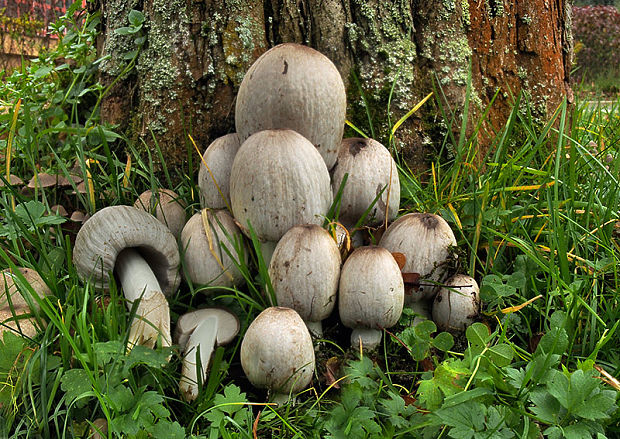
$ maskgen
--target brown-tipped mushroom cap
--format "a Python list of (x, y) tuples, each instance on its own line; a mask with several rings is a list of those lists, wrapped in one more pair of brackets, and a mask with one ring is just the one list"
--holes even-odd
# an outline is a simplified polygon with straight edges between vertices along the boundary
[(442, 287), (437, 294), (433, 303), (432, 312), (433, 320), (437, 325), (440, 330), (449, 331), (464, 331), (469, 326), (475, 322), (479, 315), (480, 305), (479, 287), (475, 279), (467, 275), (457, 274), (446, 281), (446, 286)]
[(239, 137), (235, 132), (218, 138), (210, 144), (204, 153), (200, 165), (198, 177), (198, 185), (200, 189), (200, 198), (201, 206), (216, 209), (222, 209), (230, 206), (230, 196), (229, 192), (231, 168), (237, 152), (241, 144)]
[(405, 265), (402, 269), (402, 273), (418, 273), (422, 282), (429, 280), (428, 285), (424, 285), (407, 297), (407, 301), (416, 301), (424, 299), (432, 299), (438, 289), (431, 282), (441, 282), (445, 280), (447, 264), (450, 254), (450, 247), (455, 246), (457, 242), (453, 232), (447, 222), (440, 216), (428, 213), (411, 213), (401, 217), (391, 224), (381, 238), (379, 245), (392, 252), (402, 253), (406, 259)]
[(249, 221), (260, 240), (277, 242), (287, 230), (298, 224), (321, 224), (332, 202), (332, 194), (328, 170), (317, 151), (307, 139), (292, 130), (266, 130), (254, 134), (243, 143), (236, 156), (232, 166), (230, 191), (233, 213), (246, 234)]
[[(7, 309), (11, 308), (16, 309), (23, 308), (29, 311), (28, 301), (23, 297), (24, 291), (19, 289), (16, 282), (17, 276), (8, 268), (0, 271), (0, 309)], [(29, 268), (19, 268), (19, 270), (33, 290), (41, 299), (45, 296), (51, 295), (51, 291), (37, 271)], [(33, 310), (39, 310), (39, 305), (35, 299), (31, 300)], [(7, 297), (10, 294), (10, 304)]]
[(332, 168), (336, 160), (341, 139), (343, 134), (346, 108), (346, 94), (342, 78), (333, 63), (325, 56), (312, 48), (292, 43), (285, 43), (272, 48), (256, 60), (245, 75), (239, 89), (236, 102), (235, 119), (236, 130), (243, 143), (251, 134), (268, 129), (291, 129), (306, 137), (316, 148), (323, 158), (328, 169)]
[(242, 367), (249, 380), (256, 388), (267, 388), (274, 392), (288, 396), (289, 392), (297, 392), (305, 388), (311, 381), (315, 365), (314, 349), (309, 331), (300, 316), (292, 309), (281, 307), (272, 307), (266, 309), (258, 315), (248, 328), (242, 341), (240, 354)]
[(135, 248), (150, 266), (164, 294), (170, 295), (179, 287), (180, 279), (178, 271), (180, 258), (176, 240), (167, 227), (147, 212), (130, 206), (109, 206), (97, 212), (83, 224), (76, 238), (73, 254), (73, 262), (79, 275), (84, 279), (91, 279), (98, 288), (107, 289), (110, 274), (113, 270), (118, 254), (125, 248)]
[(400, 185), (396, 164), (389, 151), (380, 143), (372, 139), (354, 138), (343, 139), (338, 156), (338, 161), (333, 171), (333, 190), (335, 195), (338, 191), (345, 174), (349, 174), (342, 193), (339, 219), (346, 224), (356, 224), (377, 197), (381, 194), (366, 218), (366, 224), (375, 225), (383, 223), (387, 209), (388, 220), (394, 219), (398, 213), (400, 198)]
[(50, 187), (57, 185), (58, 180), (58, 176), (45, 173), (36, 173), (31, 179), (26, 187), (33, 189), (37, 187), (42, 188)]
[(4, 334), (10, 332), (17, 335), (22, 335), (31, 338), (35, 336), (39, 331), (39, 326), (36, 320), (31, 317), (26, 317), (23, 315), (31, 313), (28, 309), (22, 308), (13, 311), (9, 309), (0, 310), (0, 340), (3, 340)]
[(217, 345), (224, 345), (230, 342), (238, 334), (240, 327), (240, 322), (236, 315), (223, 308), (205, 308), (192, 311), (182, 315), (178, 320), (174, 335), (174, 341), (179, 345), (181, 349), (184, 349), (190, 336), (194, 330), (203, 320), (209, 316), (216, 316), (219, 321), (219, 329), (217, 333)]
[(186, 215), (185, 210), (185, 204), (174, 191), (166, 189), (160, 189), (155, 194), (150, 190), (143, 192), (135, 202), (134, 207), (144, 210), (155, 215), (158, 220), (167, 226), (174, 236), (178, 239), (185, 224)]

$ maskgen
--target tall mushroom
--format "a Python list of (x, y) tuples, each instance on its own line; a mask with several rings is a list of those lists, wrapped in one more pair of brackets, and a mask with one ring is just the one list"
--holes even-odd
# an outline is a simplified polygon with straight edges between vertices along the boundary
[(315, 363), (314, 350), (310, 334), (299, 314), (290, 308), (278, 307), (270, 307), (261, 312), (249, 326), (242, 341), (240, 354), (242, 367), (250, 382), (256, 387), (269, 389), (272, 393), (274, 403), (282, 404), (289, 400), (289, 394), (297, 392), (305, 388), (310, 382), (314, 373)]
[(254, 134), (243, 143), (236, 155), (231, 172), (230, 194), (234, 216), (239, 222), (244, 233), (248, 234), (248, 222), (251, 224), (261, 242), (277, 242), (287, 230), (298, 224), (321, 224), (327, 213), (332, 200), (332, 194), (329, 173), (320, 155), (310, 142), (301, 135), (291, 130), (266, 130)]
[(309, 47), (292, 43), (285, 43), (274, 47), (266, 52), (257, 59), (246, 73), (240, 86), (236, 101), (235, 116), (236, 130), (243, 142), (251, 135), (262, 130), (279, 129), (290, 129), (299, 133), (310, 141), (320, 153), (328, 169), (332, 168), (336, 160), (344, 129), (346, 106), (346, 96), (344, 84), (338, 71), (332, 62), (324, 55)]
[(206, 379), (211, 357), (216, 347), (230, 343), (238, 333), (240, 326), (238, 318), (230, 312), (221, 308), (204, 308), (187, 313), (180, 317), (175, 332), (175, 339), (184, 354), (181, 380), (179, 386), (182, 395), (188, 401), (194, 401), (198, 395), (197, 359), (200, 358), (202, 383)]
[(178, 271), (180, 256), (175, 238), (165, 225), (145, 211), (128, 206), (111, 206), (96, 212), (82, 227), (77, 235), (73, 252), (73, 262), (79, 275), (85, 280), (91, 280), (97, 288), (108, 289), (110, 274), (114, 272), (119, 279), (130, 308), (135, 300), (141, 299), (131, 326), (129, 341), (130, 345), (141, 344), (153, 347), (160, 334), (163, 346), (171, 345), (169, 308), (166, 297), (176, 291), (180, 282)]
[(382, 336), (382, 328), (389, 328), (398, 322), (402, 312), (404, 300), (404, 283), (399, 267), (392, 254), (382, 247), (372, 246), (358, 248), (352, 252), (341, 269), (339, 296), (339, 313), (343, 325), (353, 329), (351, 340), (352, 347), (356, 347), (361, 343), (364, 349), (372, 350), (380, 343)]
[(324, 229), (317, 225), (300, 225), (292, 228), (281, 238), (276, 247), (269, 266), (269, 274), (279, 306), (291, 308), (298, 312), (307, 325), (311, 333), (318, 337), (322, 336), (322, 328), (321, 321), (330, 315), (335, 305), (340, 273), (341, 257), (337, 244), (330, 234)]

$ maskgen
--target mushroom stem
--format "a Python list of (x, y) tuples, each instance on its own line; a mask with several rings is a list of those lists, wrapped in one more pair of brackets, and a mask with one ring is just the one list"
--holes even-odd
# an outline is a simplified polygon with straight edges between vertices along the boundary
[(170, 324), (169, 306), (156, 277), (148, 264), (136, 250), (128, 248), (118, 254), (114, 270), (119, 279), (129, 306), (136, 300), (141, 299), (130, 331), (129, 346), (140, 344), (150, 347), (154, 347), (158, 336), (162, 337), (162, 346), (166, 347), (171, 345)]
[(179, 386), (181, 393), (187, 401), (194, 401), (198, 395), (198, 375), (197, 366), (198, 348), (200, 348), (200, 356), (201, 372), (203, 383), (206, 378), (211, 356), (215, 348), (219, 323), (217, 316), (213, 315), (207, 317), (195, 328), (190, 337), (185, 348), (185, 352), (182, 369), (182, 377)]
[(323, 335), (322, 325), (322, 321), (318, 320), (320, 321), (305, 321), (307, 327), (311, 335), (316, 338), (321, 338)]
[(381, 330), (365, 328), (356, 328), (352, 330), (351, 339), (351, 344), (354, 349), (358, 348), (361, 340), (362, 349), (369, 351), (374, 350), (378, 346), (381, 341), (382, 336), (382, 332)]

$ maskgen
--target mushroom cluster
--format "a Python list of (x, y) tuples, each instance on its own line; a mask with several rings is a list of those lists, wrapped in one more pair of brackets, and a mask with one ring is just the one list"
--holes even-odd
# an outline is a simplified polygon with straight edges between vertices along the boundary
[[(137, 309), (130, 333), (130, 343), (152, 346), (159, 340), (164, 347), (172, 344), (170, 314), (167, 298), (178, 289), (182, 272), (188, 284), (207, 292), (238, 287), (245, 278), (240, 270), (247, 266), (244, 240), (258, 238), (276, 300), (249, 324), (240, 346), (241, 365), (251, 383), (269, 390), (273, 400), (279, 403), (291, 399), (311, 382), (315, 365), (313, 339), (323, 338), (322, 323), (337, 307), (342, 325), (352, 329), (351, 344), (356, 349), (374, 350), (381, 341), (383, 330), (397, 324), (405, 304), (421, 308), (428, 317), (434, 299), (433, 318), (442, 319), (441, 329), (461, 330), (475, 318), (479, 304), (475, 281), (456, 276), (444, 285), (456, 240), (447, 223), (439, 216), (423, 213), (406, 214), (392, 223), (399, 211), (400, 189), (397, 166), (386, 147), (374, 139), (343, 138), (346, 104), (344, 84), (332, 61), (317, 51), (299, 44), (281, 44), (264, 53), (246, 73), (237, 96), (235, 118), (236, 132), (214, 140), (203, 153), (198, 178), (200, 210), (184, 223), (189, 210), (177, 194), (164, 189), (143, 194), (134, 206), (112, 206), (95, 213), (78, 232), (73, 263), (81, 276), (104, 290), (113, 275), (119, 281), (129, 306)], [(216, 347), (232, 341), (241, 328), (237, 316), (218, 307), (191, 310), (177, 320), (174, 340), (184, 355), (180, 393), (188, 402), (197, 398)], [(378, 245), (366, 245), (361, 229), (387, 227)], [(351, 236), (356, 247), (349, 255)]]

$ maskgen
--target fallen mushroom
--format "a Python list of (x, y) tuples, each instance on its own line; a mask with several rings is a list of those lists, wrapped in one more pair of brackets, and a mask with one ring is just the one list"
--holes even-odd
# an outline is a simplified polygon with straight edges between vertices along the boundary
[(340, 273), (341, 258), (339, 250), (335, 241), (326, 230), (317, 225), (300, 225), (292, 228), (281, 238), (276, 247), (269, 266), (269, 275), (279, 306), (291, 308), (298, 312), (308, 327), (311, 333), (317, 337), (322, 337), (322, 326), (321, 321), (330, 315), (335, 305)]
[(129, 345), (143, 344), (152, 348), (160, 334), (162, 346), (171, 346), (169, 308), (166, 297), (176, 291), (180, 282), (178, 270), (180, 256), (175, 238), (165, 225), (145, 211), (128, 206), (111, 206), (96, 212), (89, 220), (84, 223), (77, 235), (73, 252), (73, 262), (80, 277), (85, 280), (91, 280), (95, 286), (104, 290), (109, 287), (110, 273), (114, 272), (118, 276), (130, 309), (136, 298), (140, 300), (130, 332)]
[(356, 138), (343, 139), (338, 155), (338, 160), (333, 170), (332, 185), (335, 196), (340, 188), (343, 178), (347, 175), (346, 183), (342, 191), (340, 203), (339, 220), (349, 226), (356, 224), (376, 199), (374, 206), (367, 214), (365, 224), (376, 225), (384, 223), (386, 215), (389, 221), (395, 218), (399, 210), (400, 194), (400, 186), (396, 164), (389, 151), (380, 143), (372, 139)]
[(174, 236), (178, 239), (185, 224), (186, 215), (185, 210), (185, 204), (174, 191), (166, 189), (160, 189), (155, 193), (150, 190), (143, 192), (135, 202), (134, 207), (144, 210), (155, 215), (158, 220), (167, 226)]
[(439, 329), (445, 331), (463, 331), (475, 322), (479, 314), (480, 306), (479, 286), (473, 278), (467, 275), (457, 274), (452, 277), (447, 281), (445, 286), (440, 289), (434, 300), (432, 310), (433, 320)]
[(182, 375), (179, 386), (181, 393), (185, 400), (190, 401), (195, 400), (199, 393), (197, 368), (198, 356), (200, 356), (201, 374), (201, 382), (205, 382), (211, 357), (216, 347), (230, 343), (239, 332), (240, 324), (236, 316), (227, 310), (220, 308), (206, 308), (193, 311), (180, 317), (175, 333), (175, 339), (184, 354), (183, 360)]
[(200, 198), (201, 206), (216, 209), (222, 209), (230, 206), (230, 177), (232, 165), (235, 156), (241, 144), (239, 137), (235, 132), (218, 138), (210, 144), (204, 153), (200, 166), (198, 177), (198, 185), (200, 189)]
[(315, 363), (314, 349), (309, 331), (298, 313), (292, 309), (281, 307), (270, 307), (261, 312), (249, 326), (242, 341), (240, 354), (242, 367), (249, 381), (256, 387), (269, 389), (272, 395), (272, 400), (278, 404), (283, 404), (289, 400), (289, 395), (303, 390), (310, 382), (314, 373)]
[(457, 245), (456, 239), (448, 223), (440, 216), (428, 213), (410, 213), (399, 218), (390, 225), (381, 238), (379, 245), (392, 252), (402, 253), (407, 260), (402, 270), (403, 274), (410, 274), (415, 273), (419, 275), (420, 285), (413, 289), (412, 294), (406, 296), (407, 304), (421, 300), (432, 300), (438, 289), (435, 283), (445, 281), (447, 264), (452, 253), (450, 248)]
[(346, 106), (346, 96), (344, 84), (336, 67), (326, 56), (309, 47), (292, 43), (285, 43), (274, 47), (263, 54), (255, 61), (244, 76), (237, 95), (235, 113), (235, 126), (242, 142), (256, 132), (273, 129), (289, 129), (297, 132), (309, 140), (320, 153), (328, 169), (332, 168), (336, 160), (344, 129)]
[(404, 285), (401, 273), (397, 263), (391, 253), (382, 247), (372, 246), (358, 248), (352, 252), (343, 265), (341, 272), (339, 292), (339, 314), (343, 325), (353, 329), (351, 336), (351, 344), (354, 349), (361, 344), (364, 349), (371, 350), (375, 349), (381, 341), (382, 335), (382, 328), (388, 328), (396, 324), (401, 315), (404, 301)]

